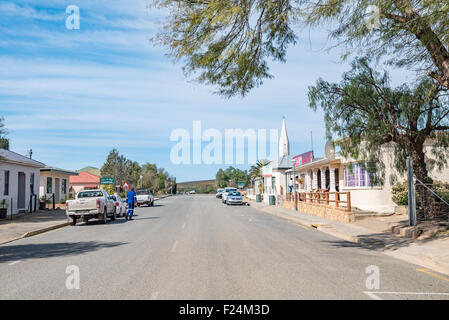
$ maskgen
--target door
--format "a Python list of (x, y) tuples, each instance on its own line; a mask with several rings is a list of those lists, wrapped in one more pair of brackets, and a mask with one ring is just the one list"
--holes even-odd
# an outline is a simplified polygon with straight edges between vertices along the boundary
[(55, 203), (57, 203), (57, 205), (60, 201), (61, 188), (60, 184), (60, 180), (59, 178), (55, 178), (55, 185), (54, 189), (56, 190), (54, 190), (55, 196)]
[(26, 177), (25, 173), (21, 172), (19, 172), (18, 175), (18, 192), (17, 205), (18, 209), (25, 209), (25, 205), (26, 199), (25, 201), (26, 193)]

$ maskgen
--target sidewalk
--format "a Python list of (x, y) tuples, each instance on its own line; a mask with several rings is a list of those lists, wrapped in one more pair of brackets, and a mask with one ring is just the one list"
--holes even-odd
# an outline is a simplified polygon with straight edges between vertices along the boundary
[[(66, 214), (64, 210), (56, 209), (58, 210), (50, 211), (45, 210), (30, 214), (25, 215), (20, 217), (16, 217), (12, 220), (0, 220), (0, 245), (23, 238), (28, 237), (69, 225)], [(173, 195), (164, 195), (154, 198), (155, 201), (164, 199)]]
[(55, 229), (68, 225), (67, 217), (65, 211), (61, 210), (56, 210), (52, 211), (40, 211), (20, 217), (17, 217), (12, 220), (0, 220), (0, 245), (26, 237), (27, 237)]
[(355, 223), (343, 223), (329, 220), (312, 215), (306, 214), (276, 206), (270, 206), (264, 203), (260, 203), (250, 200), (251, 206), (262, 211), (284, 218), (307, 227), (313, 228), (341, 239), (354, 243), (364, 248), (381, 252), (396, 258), (428, 268), (443, 274), (449, 275), (449, 235), (435, 239), (415, 240), (400, 237), (391, 233), (391, 227), (394, 221), (401, 222), (404, 220), (404, 216), (397, 216), (391, 219), (375, 218), (364, 219)]

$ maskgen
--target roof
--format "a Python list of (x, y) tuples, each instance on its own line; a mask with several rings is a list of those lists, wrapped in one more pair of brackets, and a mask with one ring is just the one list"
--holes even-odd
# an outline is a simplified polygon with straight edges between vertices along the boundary
[(100, 182), (100, 176), (95, 175), (88, 172), (81, 172), (77, 175), (70, 176), (70, 178), (69, 180), (71, 184), (99, 184)]
[(272, 165), (273, 169), (289, 169), (293, 167), (292, 162), (293, 157), (289, 155), (287, 155), (280, 157), (278, 160), (274, 161)]
[(40, 168), (45, 167), (45, 164), (29, 158), (12, 151), (4, 149), (0, 149), (0, 161), (27, 166)]
[(49, 172), (60, 173), (74, 176), (78, 176), (79, 174), (76, 172), (63, 169), (52, 167), (47, 166), (45, 167), (40, 169), (41, 172)]

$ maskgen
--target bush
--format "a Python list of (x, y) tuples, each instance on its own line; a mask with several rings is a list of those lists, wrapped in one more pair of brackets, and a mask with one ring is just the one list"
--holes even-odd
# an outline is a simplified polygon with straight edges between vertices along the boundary
[(65, 204), (66, 203), (66, 199), (61, 199), (60, 202), (60, 204)]
[(400, 205), (408, 205), (408, 188), (407, 181), (405, 181), (401, 183), (396, 183), (392, 188), (392, 199), (395, 204)]

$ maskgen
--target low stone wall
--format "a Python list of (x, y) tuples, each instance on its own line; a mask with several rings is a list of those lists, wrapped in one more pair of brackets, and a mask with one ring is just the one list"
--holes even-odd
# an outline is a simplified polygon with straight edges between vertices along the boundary
[[(335, 221), (343, 222), (348, 223), (355, 222), (355, 215), (353, 212), (349, 212), (344, 208), (339, 208), (332, 206), (322, 204), (318, 204), (306, 203), (298, 200), (298, 206), (297, 210), (302, 213), (308, 214), (316, 216)], [(294, 201), (284, 201), (283, 207), (290, 210), (294, 208)]]

